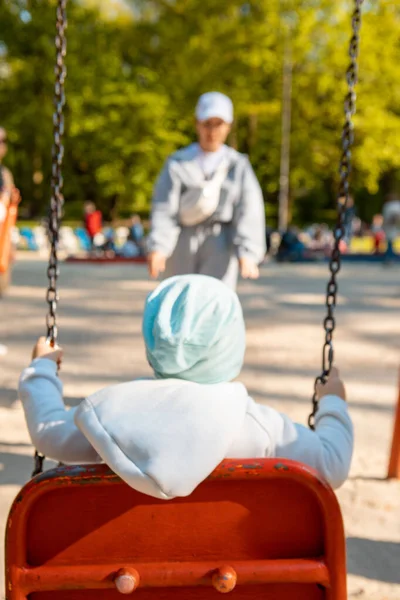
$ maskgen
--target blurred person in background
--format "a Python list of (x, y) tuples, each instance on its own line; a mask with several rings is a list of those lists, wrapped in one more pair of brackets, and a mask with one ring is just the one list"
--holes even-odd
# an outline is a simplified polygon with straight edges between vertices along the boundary
[(382, 214), (377, 214), (373, 216), (371, 227), (371, 232), (373, 237), (374, 245), (374, 254), (379, 254), (381, 245), (385, 238), (385, 234), (383, 228), (383, 224), (384, 220)]
[[(345, 242), (347, 250), (350, 249), (351, 241), (353, 236), (354, 230), (354, 223), (356, 216), (356, 210), (353, 196), (349, 196), (346, 208), (345, 209), (343, 217), (344, 232), (344, 236), (343, 241)], [(345, 201), (345, 198), (342, 199)]]
[[(13, 196), (13, 194), (19, 194), (17, 190), (15, 190), (13, 177), (10, 171), (2, 164), (3, 160), (7, 153), (8, 148), (7, 141), (7, 135), (6, 130), (2, 127), (0, 127), (0, 241), (2, 238), (3, 230), (7, 215), (8, 207)], [(0, 356), (7, 354), (7, 347), (0, 343)]]
[(142, 222), (140, 216), (135, 214), (131, 217), (128, 236), (127, 241), (132, 242), (138, 248), (140, 256), (145, 254), (144, 239), (144, 230)]
[(282, 234), (281, 240), (276, 258), (280, 262), (296, 262), (305, 259), (305, 244), (301, 241), (298, 228), (294, 226), (290, 226), (287, 231)]
[(95, 205), (92, 201), (87, 201), (84, 205), (84, 222), (86, 231), (90, 239), (91, 249), (95, 248), (94, 247), (94, 239), (97, 234), (101, 233), (103, 225), (102, 220), (102, 214), (100, 210), (97, 210)]
[(6, 218), (8, 206), (10, 202), (12, 193), (14, 188), (14, 181), (11, 172), (2, 163), (8, 149), (7, 142), (7, 135), (6, 130), (2, 127), (0, 127), (0, 236), (1, 234), (1, 230)]
[(168, 158), (155, 187), (152, 204), (151, 230), (148, 240), (148, 264), (150, 277), (157, 278), (161, 273), (165, 277), (194, 273), (216, 277), (235, 290), (239, 272), (243, 278), (255, 279), (259, 277), (259, 265), (265, 257), (266, 245), (265, 216), (263, 198), (260, 186), (248, 158), (225, 144), (233, 122), (233, 103), (227, 96), (217, 92), (210, 92), (201, 96), (196, 107), (196, 126), (198, 142), (180, 150)]
[(385, 262), (388, 263), (392, 261), (395, 256), (394, 243), (397, 237), (400, 233), (400, 196), (396, 193), (392, 193), (388, 195), (383, 208), (383, 228), (387, 243), (387, 247), (385, 255)]

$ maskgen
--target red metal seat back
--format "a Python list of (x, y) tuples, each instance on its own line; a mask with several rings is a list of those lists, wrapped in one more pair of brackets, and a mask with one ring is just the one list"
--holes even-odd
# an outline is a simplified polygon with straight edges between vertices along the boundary
[(234, 593), (236, 599), (346, 600), (344, 533), (340, 511), (333, 490), (312, 470), (293, 461), (265, 460), (227, 460), (188, 497), (165, 501), (143, 495), (130, 488), (105, 466), (61, 467), (37, 477), (24, 487), (14, 502), (8, 521), (6, 540), (6, 572), (7, 600), (62, 600), (109, 600), (121, 597), (116, 588), (116, 577), (121, 569), (127, 569), (132, 575), (138, 600), (200, 600), (218, 597), (218, 582), (224, 579), (224, 566), (229, 565), (238, 578)]

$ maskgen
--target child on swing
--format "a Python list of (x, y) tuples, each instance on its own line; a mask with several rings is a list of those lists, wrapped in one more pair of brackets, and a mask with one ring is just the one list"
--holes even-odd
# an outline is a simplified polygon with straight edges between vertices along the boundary
[(335, 488), (343, 484), (348, 475), (353, 449), (353, 429), (345, 398), (345, 390), (337, 369), (333, 369), (327, 382), (318, 386), (319, 407), (314, 432), (268, 406), (255, 403), (242, 383), (234, 381), (240, 374), (245, 354), (245, 326), (238, 296), (219, 280), (201, 275), (184, 275), (164, 280), (147, 298), (143, 320), (143, 333), (148, 361), (154, 372), (154, 378), (132, 381), (108, 387), (88, 397), (77, 408), (65, 409), (61, 382), (57, 375), (57, 364), (62, 360), (62, 348), (50, 348), (42, 337), (34, 347), (32, 364), (21, 373), (19, 389), (32, 442), (39, 451), (50, 458), (66, 463), (84, 463), (105, 462), (126, 482), (139, 491), (163, 499), (189, 495), (214, 469), (225, 458), (255, 458), (278, 457), (296, 460), (313, 467)]

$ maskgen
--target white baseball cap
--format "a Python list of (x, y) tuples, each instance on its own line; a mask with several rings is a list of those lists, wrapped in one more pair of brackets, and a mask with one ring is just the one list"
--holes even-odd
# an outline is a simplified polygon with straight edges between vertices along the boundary
[(229, 97), (219, 92), (209, 92), (200, 96), (196, 108), (196, 118), (200, 121), (205, 121), (211, 118), (219, 118), (230, 124), (233, 122), (233, 104)]

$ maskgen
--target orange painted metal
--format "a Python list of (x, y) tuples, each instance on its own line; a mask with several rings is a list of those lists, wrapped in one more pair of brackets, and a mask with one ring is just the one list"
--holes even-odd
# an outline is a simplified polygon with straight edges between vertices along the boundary
[(14, 190), (9, 204), (5, 221), (0, 226), (0, 273), (6, 273), (9, 268), (11, 253), (11, 233), (17, 219), (18, 207), (20, 200), (20, 195), (18, 190)]
[(389, 462), (388, 473), (388, 478), (393, 478), (400, 479), (400, 368), (399, 371), (398, 384), (397, 405), (395, 414), (393, 435)]
[(118, 592), (125, 595), (130, 594), (138, 587), (140, 581), (140, 577), (138, 572), (134, 569), (128, 569), (124, 568), (119, 570), (116, 574), (114, 581), (115, 586)]
[[(215, 571), (212, 577), (212, 582), (214, 587), (218, 592), (223, 593), (228, 593), (233, 591), (236, 586), (237, 580), (237, 573), (232, 567), (224, 565), (224, 566)], [(241, 577), (242, 585), (243, 583), (243, 578)], [(252, 579), (251, 583), (255, 583)]]
[(22, 489), (11, 508), (6, 531), (6, 600), (103, 600), (121, 597), (115, 582), (119, 575), (133, 575), (133, 593), (141, 600), (203, 600), (216, 597), (220, 575), (224, 578), (230, 568), (230, 584), (236, 599), (346, 600), (344, 532), (340, 511), (334, 492), (313, 470), (294, 462), (271, 459), (247, 461), (226, 460), (189, 497), (164, 501), (140, 494), (125, 484), (105, 466), (61, 467), (38, 476)]
[[(15, 574), (18, 579), (18, 585), (25, 589), (34, 589), (40, 581), (40, 589), (48, 591), (59, 589), (80, 589), (84, 587), (99, 589), (106, 587), (112, 588), (116, 579), (120, 576), (131, 574), (135, 582), (139, 580), (142, 587), (154, 587), (158, 588), (183, 586), (187, 587), (216, 585), (220, 580), (220, 587), (223, 587), (222, 581), (226, 574), (223, 566), (216, 570), (219, 563), (214, 561), (185, 562), (141, 563), (127, 564), (124, 569), (120, 569), (120, 563), (108, 563), (100, 565), (89, 564), (82, 566), (65, 566), (18, 569)], [(245, 561), (232, 561), (231, 569), (235, 572), (242, 585), (265, 583), (291, 582), (296, 583), (319, 583), (325, 586), (329, 586), (329, 575), (327, 567), (322, 559), (299, 559), (294, 566), (292, 558), (285, 560)], [(227, 574), (228, 579), (233, 579)]]

